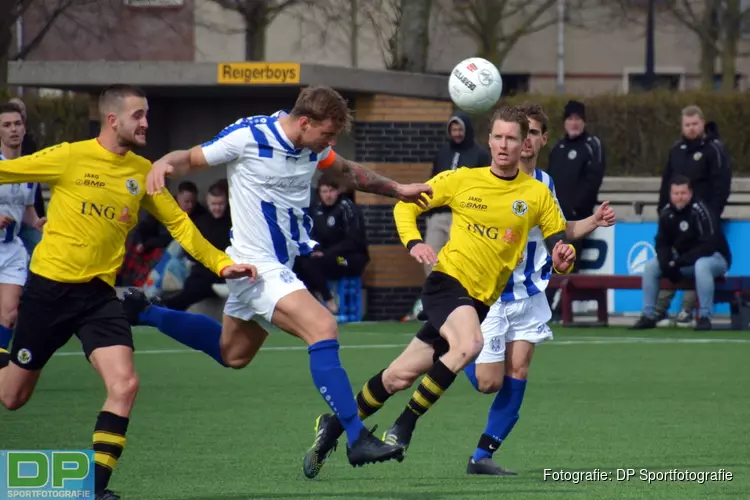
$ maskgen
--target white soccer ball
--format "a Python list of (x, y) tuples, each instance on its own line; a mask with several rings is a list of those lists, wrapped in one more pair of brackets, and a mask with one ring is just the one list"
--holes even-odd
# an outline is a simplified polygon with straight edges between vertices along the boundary
[(450, 75), (448, 84), (451, 98), (458, 107), (470, 114), (477, 114), (485, 112), (492, 108), (500, 98), (503, 86), (500, 73), (494, 64), (482, 58), (475, 57), (466, 59), (455, 66)]

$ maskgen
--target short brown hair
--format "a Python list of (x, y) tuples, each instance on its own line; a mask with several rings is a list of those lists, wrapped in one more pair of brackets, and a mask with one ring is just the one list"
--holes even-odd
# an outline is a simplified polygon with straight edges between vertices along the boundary
[(681, 115), (684, 116), (697, 116), (701, 119), (704, 119), (704, 115), (700, 107), (696, 105), (689, 105), (683, 109)]
[(147, 98), (145, 92), (140, 88), (135, 86), (124, 84), (116, 84), (105, 88), (100, 94), (98, 104), (99, 112), (102, 117), (120, 107), (123, 100), (127, 97)]
[(519, 107), (513, 106), (508, 107), (503, 107), (495, 111), (491, 117), (490, 126), (490, 131), (496, 121), (503, 121), (509, 123), (515, 123), (519, 125), (521, 133), (521, 139), (525, 140), (528, 134), (529, 128), (528, 118), (526, 114), (519, 109)]
[(316, 122), (322, 122), (329, 118), (340, 131), (348, 131), (351, 125), (352, 117), (346, 101), (338, 92), (331, 88), (326, 86), (310, 86), (301, 91), (293, 108), (290, 113), (291, 116), (298, 118), (304, 116)]
[(518, 106), (517, 106), (520, 112), (524, 113), (528, 119), (534, 120), (540, 124), (542, 128), (542, 133), (546, 133), (548, 130), (548, 126), (549, 120), (547, 116), (544, 111), (542, 106), (534, 103), (524, 103)]

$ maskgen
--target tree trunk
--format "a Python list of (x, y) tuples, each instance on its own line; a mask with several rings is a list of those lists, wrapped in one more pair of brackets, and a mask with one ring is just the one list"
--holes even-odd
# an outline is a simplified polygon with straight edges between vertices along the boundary
[(723, 28), (722, 61), (722, 90), (727, 91), (731, 91), (735, 89), (736, 79), (736, 63), (740, 33), (741, 13), (740, 0), (726, 0), (725, 4)]
[(245, 59), (248, 61), (261, 61), (265, 60), (266, 31), (268, 24), (268, 18), (267, 5), (263, 2), (253, 2), (251, 7), (242, 12), (244, 17), (246, 27), (245, 34)]
[(359, 4), (358, 0), (350, 0), (349, 4), (350, 26), (349, 37), (350, 65), (353, 69), (358, 67), (358, 47), (359, 25), (358, 14)]
[(719, 0), (706, 0), (706, 7), (701, 20), (701, 31), (704, 36), (700, 37), (700, 61), (701, 89), (711, 91), (714, 87), (714, 78), (716, 71), (716, 63), (717, 55), (716, 45), (719, 39), (718, 24), (716, 21), (717, 10)]
[(402, 12), (401, 25), (399, 31), (397, 50), (398, 58), (398, 69), (411, 72), (425, 72), (427, 66), (429, 39), (429, 28), (431, 0), (402, 0)]

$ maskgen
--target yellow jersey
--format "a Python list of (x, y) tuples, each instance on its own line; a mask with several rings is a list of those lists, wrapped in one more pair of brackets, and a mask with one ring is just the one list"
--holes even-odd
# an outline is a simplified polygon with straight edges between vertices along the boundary
[(162, 222), (185, 250), (218, 275), (224, 267), (232, 265), (233, 261), (224, 253), (212, 246), (199, 232), (169, 193), (165, 192), (151, 196), (145, 194), (145, 179), (151, 167), (150, 161), (132, 152), (122, 155), (115, 154), (102, 147), (96, 139), (72, 143), (64, 143), (44, 149), (34, 154), (0, 162), (0, 183), (44, 182), (51, 186), (51, 198), (48, 210), (48, 221), (44, 226), (42, 239), (35, 249), (30, 266), (31, 272), (55, 281), (69, 283), (80, 283), (99, 278), (114, 287), (116, 275), (123, 263), (126, 237), (137, 222), (140, 208), (144, 208)]
[[(439, 253), (435, 270), (449, 275), (458, 280), (472, 297), (491, 306), (499, 297), (514, 268), (518, 265), (526, 246), (529, 232), (534, 226), (539, 226), (545, 238), (565, 230), (566, 222), (559, 207), (547, 186), (522, 172), (512, 179), (501, 178), (492, 173), (490, 167), (478, 168), (463, 168), (439, 174), (427, 182), (434, 191), (429, 207), (449, 206), (454, 214), (448, 242)], [(422, 239), (416, 221), (418, 215), (426, 211), (415, 204), (398, 202), (394, 209), (394, 218), (401, 241), (406, 245), (411, 241)]]

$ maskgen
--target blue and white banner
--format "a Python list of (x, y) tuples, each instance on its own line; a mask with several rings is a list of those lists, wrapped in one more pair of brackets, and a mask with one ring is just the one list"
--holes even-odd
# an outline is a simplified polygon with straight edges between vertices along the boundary
[[(578, 266), (582, 273), (626, 275), (641, 275), (645, 261), (655, 257), (654, 241), (657, 229), (657, 222), (619, 222), (612, 228), (599, 228), (584, 242), (584, 249), (579, 259)], [(733, 261), (728, 273), (729, 276), (750, 275), (750, 260), (741, 259), (743, 249), (750, 247), (750, 221), (729, 221), (722, 224), (733, 254)], [(642, 295), (640, 290), (609, 290), (609, 311), (616, 313), (639, 313), (642, 308)], [(678, 292), (669, 311), (675, 313), (680, 311), (682, 292)], [(716, 313), (723, 314), (730, 312), (727, 303), (716, 306)], [(589, 311), (593, 310), (590, 304), (576, 304), (575, 311)]]

